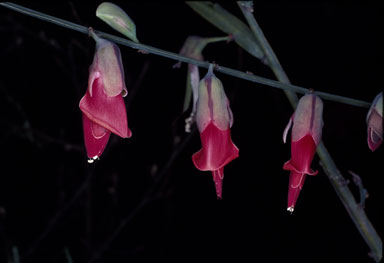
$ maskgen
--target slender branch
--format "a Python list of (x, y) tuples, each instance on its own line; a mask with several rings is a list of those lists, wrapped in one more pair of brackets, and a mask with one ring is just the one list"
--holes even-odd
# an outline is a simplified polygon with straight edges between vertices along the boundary
[[(265, 54), (266, 59), (267, 57), (268, 64), (274, 73), (277, 79), (282, 82), (286, 84), (290, 84), (290, 80), (283, 69), (277, 57), (268, 42), (253, 16), (253, 2), (249, 1), (238, 1), (238, 4), (250, 27)], [(289, 101), (293, 108), (296, 108), (298, 102), (298, 98), (294, 90), (285, 90), (285, 93)]]
[(140, 199), (141, 200), (133, 210), (125, 217), (121, 220), (119, 224), (114, 230), (97, 249), (88, 262), (96, 262), (103, 254), (109, 247), (113, 241), (117, 238), (120, 233), (135, 216), (152, 200), (157, 197), (156, 194), (157, 189), (160, 187), (160, 182), (164, 182), (165, 175), (169, 175), (169, 171), (174, 163), (193, 137), (197, 129), (196, 128), (184, 138), (179, 144), (175, 145), (173, 150), (168, 160), (161, 170), (154, 176), (154, 181), (152, 185), (147, 190)]
[(317, 153), (320, 158), (321, 162), (320, 163), (328, 177), (338, 196), (342, 202), (355, 225), (359, 231), (365, 241), (371, 250), (370, 255), (376, 262), (380, 262), (382, 258), (382, 241), (372, 224), (368, 218), (364, 210), (356, 201), (347, 184), (344, 183), (345, 179), (337, 168), (336, 165), (325, 147), (323, 143), (320, 143), (317, 149)]
[[(340, 173), (328, 151), (322, 142), (317, 146), (317, 153), (321, 161), (322, 166), (337, 194), (365, 241), (371, 250), (370, 254), (377, 263), (382, 259), (382, 241), (364, 211), (359, 204), (357, 204), (347, 184), (343, 183), (345, 180), (341, 173)], [(254, 17), (252, 11), (253, 1), (239, 1), (238, 4), (246, 19), (265, 53), (269, 63), (269, 65), (279, 80), (290, 83), (289, 80), (279, 62), (276, 56), (261, 30)], [(291, 95), (286, 93), (288, 98), (290, 101), (293, 108), (295, 108), (297, 104), (297, 99), (295, 100)]]
[(73, 263), (73, 260), (69, 250), (68, 247), (65, 247), (64, 250), (65, 257), (68, 263)]
[(45, 229), (33, 242), (28, 248), (24, 255), (22, 257), (23, 260), (27, 259), (28, 257), (32, 255), (39, 246), (43, 240), (47, 237), (59, 221), (81, 196), (88, 187), (94, 174), (95, 169), (95, 165), (89, 165), (87, 168), (87, 176), (84, 181), (77, 189), (69, 201), (60, 208), (47, 224)]
[[(196, 60), (167, 51), (163, 50), (147, 45), (131, 41), (112, 35), (100, 31), (94, 30), (95, 33), (102, 37), (110, 40), (122, 45), (175, 60), (191, 64), (194, 64), (200, 67), (209, 68), (210, 63)], [(309, 89), (286, 83), (281, 82), (257, 76), (222, 66), (216, 65), (215, 70), (222, 73), (253, 82), (280, 89), (289, 92), (304, 94), (308, 93)], [(2, 2), (0, 5), (21, 13), (64, 27), (85, 34), (89, 34), (89, 29), (86, 27), (58, 18), (9, 2)], [(365, 108), (369, 108), (371, 103), (368, 102), (323, 92), (315, 92), (316, 95), (328, 100), (351, 105)], [(289, 95), (293, 98), (289, 101), (294, 101), (294, 95)]]

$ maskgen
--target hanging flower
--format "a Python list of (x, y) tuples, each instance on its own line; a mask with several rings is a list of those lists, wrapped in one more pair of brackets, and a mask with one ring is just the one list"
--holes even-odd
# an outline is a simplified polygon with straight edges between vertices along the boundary
[(92, 162), (100, 157), (108, 141), (111, 132), (123, 138), (127, 138), (131, 137), (131, 132), (128, 127), (126, 111), (123, 96), (127, 96), (127, 91), (124, 80), (124, 73), (121, 60), (120, 50), (114, 43), (97, 37), (91, 29), (91, 33), (96, 42), (96, 50), (92, 64), (90, 67), (90, 72), (88, 82), (88, 87), (84, 96), (81, 100), (79, 106), (83, 114), (83, 121), (84, 139), (88, 157), (90, 162)]
[[(193, 95), (192, 104), (192, 110), (190, 116), (184, 121), (186, 122), (185, 129), (186, 132), (191, 132), (191, 126), (195, 120), (196, 108), (196, 104), (198, 93), (198, 88), (200, 80), (199, 69), (197, 65), (192, 64), (188, 64), (187, 83), (185, 97), (184, 101), (183, 112), (187, 111), (189, 107), (191, 100), (191, 95)], [(188, 36), (183, 45), (179, 53), (180, 55), (200, 61), (204, 61), (202, 53), (207, 44), (222, 41), (229, 41), (232, 39), (231, 36), (223, 37), (215, 37), (205, 38), (197, 36)], [(173, 65), (174, 68), (178, 68), (182, 65), (180, 60), (179, 62)]]
[(202, 146), (201, 150), (192, 155), (192, 159), (196, 168), (202, 171), (211, 171), (215, 185), (217, 197), (220, 199), (222, 198), (222, 182), (224, 175), (224, 166), (234, 159), (238, 157), (238, 149), (233, 143), (231, 139), (230, 128), (233, 122), (233, 118), (231, 110), (221, 82), (213, 73), (213, 65), (211, 65), (208, 72), (204, 78), (200, 81), (198, 89), (198, 97), (196, 105), (196, 122), (200, 135)]
[(312, 175), (316, 175), (317, 171), (310, 170), (310, 166), (312, 161), (317, 147), (321, 140), (323, 121), (322, 116), (323, 104), (320, 98), (313, 94), (309, 94), (302, 97), (299, 102), (296, 111), (290, 119), (288, 124), (283, 133), (283, 140), (285, 144), (288, 131), (293, 122), (291, 137), (291, 160), (290, 160), (284, 164), (283, 169), (291, 171), (289, 180), (288, 201), (288, 211), (293, 212), (297, 199), (302, 188), (307, 174)]
[(375, 151), (381, 144), (383, 140), (383, 92), (380, 92), (375, 98), (373, 102), (367, 115), (367, 120), (366, 118), (368, 134), (367, 141), (368, 139), (368, 145), (371, 150), (371, 151)]

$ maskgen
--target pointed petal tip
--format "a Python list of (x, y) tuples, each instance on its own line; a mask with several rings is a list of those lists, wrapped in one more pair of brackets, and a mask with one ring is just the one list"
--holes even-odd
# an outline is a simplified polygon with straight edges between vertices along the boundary
[(294, 206), (291, 206), (287, 208), (287, 211), (291, 213), (291, 215), (294, 211)]
[(128, 128), (127, 132), (126, 132), (125, 136), (120, 136), (123, 138), (131, 138), (132, 136), (132, 131)]
[(293, 211), (296, 204), (305, 180), (306, 175), (305, 174), (301, 174), (291, 173), (289, 180), (289, 184), (288, 195), (287, 203), (288, 211)]
[(218, 201), (222, 199), (222, 185), (224, 174), (223, 168), (220, 169), (215, 171), (212, 171), (213, 179), (215, 184), (215, 188)]

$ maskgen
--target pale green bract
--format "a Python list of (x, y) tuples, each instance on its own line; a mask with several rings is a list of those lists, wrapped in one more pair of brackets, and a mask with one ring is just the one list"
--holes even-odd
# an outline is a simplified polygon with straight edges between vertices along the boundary
[(112, 3), (108, 2), (102, 2), (98, 7), (96, 11), (96, 16), (105, 22), (114, 29), (126, 36), (128, 38), (135, 42), (139, 42), (136, 36), (136, 28), (135, 24), (132, 20), (126, 13), (125, 11), (118, 6)]

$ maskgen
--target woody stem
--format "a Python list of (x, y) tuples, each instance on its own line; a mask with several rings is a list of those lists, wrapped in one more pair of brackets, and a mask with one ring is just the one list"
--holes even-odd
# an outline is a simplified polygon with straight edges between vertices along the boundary
[[(289, 97), (291, 103), (295, 103), (297, 96), (292, 94), (296, 93), (305, 94), (309, 92), (309, 89), (290, 84), (288, 79), (286, 77), (286, 81), (277, 81), (265, 78), (218, 65), (216, 65), (214, 69), (215, 71), (249, 81), (284, 90)], [(149, 53), (154, 54), (190, 64), (193, 64), (205, 68), (209, 68), (210, 63), (196, 60), (171, 52), (159, 49), (158, 48), (132, 41), (99, 31), (95, 30), (94, 31), (97, 35), (115, 42), (115, 43), (123, 45)], [(58, 18), (15, 4), (8, 2), (2, 2), (0, 5), (21, 13), (64, 27), (85, 34), (89, 34), (89, 29), (86, 27)], [(370, 102), (363, 101), (346, 97), (328, 93), (316, 91), (314, 94), (318, 95), (324, 99), (365, 108), (369, 108), (371, 104)], [(284, 80), (283, 72), (278, 70), (274, 71), (279, 67), (273, 66), (272, 68), (276, 75), (280, 75), (279, 79)]]
[[(322, 166), (337, 194), (356, 226), (363, 238), (371, 250), (370, 255), (374, 258), (377, 263), (382, 259), (382, 241), (363, 209), (358, 205), (347, 184), (342, 183), (345, 179), (338, 169), (324, 144), (321, 142), (316, 149)], [(238, 1), (238, 4), (250, 27), (256, 37), (266, 56), (270, 67), (279, 81), (286, 83), (290, 83), (290, 82), (286, 74), (258, 24), (255, 19), (252, 13), (253, 1)], [(293, 108), (295, 109), (297, 104), (297, 95), (292, 91), (285, 91), (286, 94)]]

